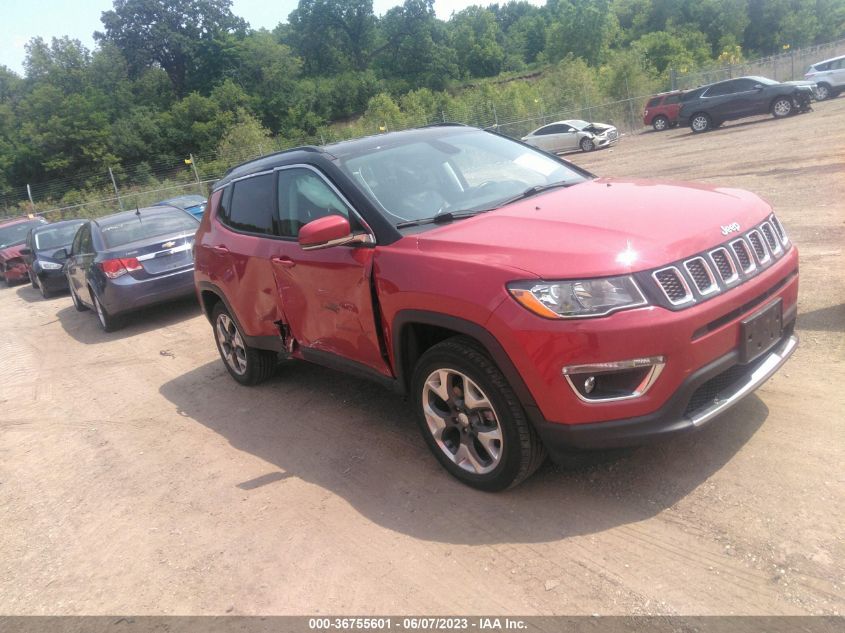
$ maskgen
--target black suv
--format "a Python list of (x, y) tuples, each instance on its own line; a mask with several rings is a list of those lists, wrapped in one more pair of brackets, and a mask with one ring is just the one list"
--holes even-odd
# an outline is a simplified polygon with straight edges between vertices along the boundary
[(769, 113), (778, 118), (785, 117), (797, 111), (805, 111), (809, 109), (812, 98), (812, 90), (810, 86), (780, 83), (763, 77), (752, 76), (727, 80), (698, 88), (686, 93), (683, 97), (679, 114), (679, 124), (689, 125), (694, 133), (704, 132), (719, 126), (725, 121)]

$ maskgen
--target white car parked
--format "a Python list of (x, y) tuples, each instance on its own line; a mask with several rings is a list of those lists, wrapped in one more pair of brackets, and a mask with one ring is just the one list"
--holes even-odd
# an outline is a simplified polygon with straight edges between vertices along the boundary
[(611, 125), (599, 123), (593, 123), (581, 120), (565, 120), (546, 125), (535, 130), (521, 139), (523, 142), (551, 153), (557, 153), (579, 149), (586, 152), (611, 145), (617, 142), (619, 137), (617, 129)]
[(810, 66), (805, 76), (805, 79), (815, 82), (817, 86), (815, 91), (817, 100), (821, 101), (836, 96), (845, 89), (845, 55), (815, 63)]

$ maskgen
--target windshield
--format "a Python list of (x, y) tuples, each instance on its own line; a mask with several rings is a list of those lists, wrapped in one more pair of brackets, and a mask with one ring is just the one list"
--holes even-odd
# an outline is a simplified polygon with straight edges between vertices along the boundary
[(362, 155), (353, 155), (342, 162), (341, 167), (394, 224), (429, 218), (446, 213), (479, 211), (493, 208), (522, 193), (528, 188), (560, 183), (573, 184), (586, 180), (584, 176), (548, 155), (499, 136), (478, 130), (461, 130), (438, 139), (410, 139), (406, 142), (388, 147), (380, 147)]
[(55, 227), (49, 226), (34, 233), (34, 242), (35, 250), (39, 251), (48, 250), (58, 250), (71, 244), (77, 230), (84, 222), (84, 221), (74, 223), (61, 225)]
[(129, 243), (182, 232), (196, 232), (198, 225), (197, 220), (190, 215), (180, 210), (174, 210), (170, 212), (143, 212), (139, 215), (124, 216), (118, 220), (105, 224), (101, 224), (101, 232), (107, 248), (115, 248)]
[(46, 223), (38, 219), (33, 221), (25, 222), (2, 228), (0, 228), (0, 249), (10, 246), (23, 243), (26, 239), (27, 233), (34, 227), (42, 225)]
[(753, 80), (756, 82), (763, 85), (775, 85), (780, 83), (776, 81), (768, 78), (757, 76), (751, 76), (747, 78)]

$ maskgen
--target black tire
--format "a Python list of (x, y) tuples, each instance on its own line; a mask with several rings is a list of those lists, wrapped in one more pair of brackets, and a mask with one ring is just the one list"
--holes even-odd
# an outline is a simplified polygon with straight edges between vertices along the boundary
[(829, 84), (825, 83), (818, 83), (816, 89), (816, 101), (823, 101), (835, 97), (837, 93), (835, 92)]
[(88, 287), (99, 325), (106, 332), (113, 332), (123, 327), (123, 320), (115, 316), (110, 314), (102, 304), (92, 288)]
[(31, 268), (29, 269), (28, 270), (28, 274), (32, 288), (36, 289), (40, 287), (35, 276), (33, 273)]
[(69, 281), (69, 287), (72, 300), (74, 306), (76, 310), (80, 312), (87, 311), (88, 307), (83, 304), (80, 300), (72, 284)]
[(588, 138), (584, 138), (579, 142), (580, 149), (584, 152), (589, 152), (595, 150), (595, 145), (592, 140)]
[(663, 131), (668, 130), (671, 126), (668, 117), (661, 115), (657, 115), (653, 120), (652, 125), (655, 131)]
[[(474, 488), (490, 492), (503, 490), (515, 486), (531, 475), (545, 460), (546, 452), (515, 394), (501, 371), (477, 343), (467, 337), (454, 337), (432, 347), (423, 354), (415, 367), (411, 383), (412, 397), (420, 430), (430, 449), (443, 467), (458, 480)], [(481, 448), (472, 449), (475, 460), (481, 455), (486, 456), (488, 472), (473, 472), (457, 463), (456, 459), (464, 444)], [(478, 439), (479, 428), (499, 434), (498, 455), (486, 452)], [(450, 419), (437, 440), (427, 421), (425, 410), (434, 411)], [(444, 371), (452, 382), (441, 386), (455, 404), (439, 398), (430, 386), (432, 377)], [(465, 397), (470, 386), (491, 406), (474, 409), (468, 408)]]
[[(247, 345), (237, 323), (228, 311), (221, 300), (215, 306), (212, 312), (212, 326), (216, 345), (222, 361), (230, 375), (239, 383), (246, 386), (253, 386), (265, 381), (275, 373), (278, 363), (278, 356), (275, 352), (251, 347)], [(229, 337), (226, 349), (221, 341), (223, 330), (227, 333)]]
[(693, 133), (702, 133), (713, 129), (713, 120), (708, 114), (701, 112), (693, 114), (690, 118), (690, 127)]
[(776, 118), (783, 118), (793, 114), (795, 108), (791, 97), (782, 96), (775, 99), (772, 103), (770, 108), (772, 115)]
[(37, 284), (37, 288), (38, 288), (43, 299), (48, 299), (52, 297), (52, 293), (42, 282)]

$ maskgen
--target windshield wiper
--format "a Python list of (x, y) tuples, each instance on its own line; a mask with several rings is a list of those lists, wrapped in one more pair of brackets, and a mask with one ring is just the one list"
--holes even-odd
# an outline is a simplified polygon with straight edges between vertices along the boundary
[(445, 223), (474, 216), (480, 213), (488, 211), (488, 209), (468, 212), (446, 212), (427, 218), (406, 221), (396, 224), (396, 228), (403, 228), (428, 224), (434, 224)]
[(505, 200), (499, 203), (499, 207), (524, 199), (555, 188), (567, 187), (575, 183), (561, 181), (559, 182), (529, 187), (519, 194), (511, 198)]

